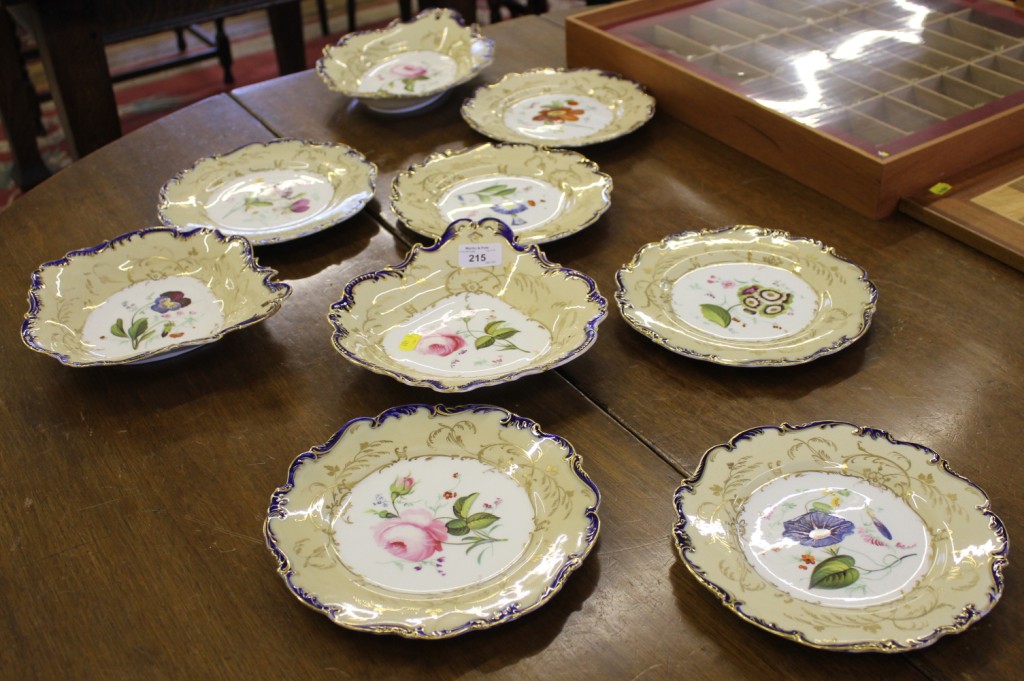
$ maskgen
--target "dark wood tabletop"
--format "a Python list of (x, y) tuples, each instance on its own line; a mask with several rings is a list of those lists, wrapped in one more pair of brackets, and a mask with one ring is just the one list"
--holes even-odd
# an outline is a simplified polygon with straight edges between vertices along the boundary
[[(1012, 679), (1024, 665), (1024, 610), (1013, 570), (1008, 571), (1003, 599), (986, 618), (922, 651), (894, 655), (837, 653), (805, 647), (752, 626), (729, 612), (682, 564), (672, 542), (673, 492), (707, 449), (750, 427), (833, 419), (878, 428), (933, 449), (986, 491), (1012, 536), (1021, 513), (1023, 475), (1016, 461), (1024, 428), (1024, 279), (1019, 272), (903, 215), (873, 222), (662, 114), (630, 136), (581, 150), (614, 179), (611, 209), (586, 231), (542, 247), (549, 259), (591, 275), (611, 302), (616, 272), (643, 245), (676, 232), (741, 224), (759, 225), (821, 240), (866, 269), (880, 295), (871, 331), (849, 348), (799, 367), (736, 369), (688, 359), (657, 346), (630, 328), (612, 304), (592, 350), (554, 371), (463, 394), (435, 394), (356, 367), (332, 349), (326, 312), (354, 276), (402, 261), (411, 244), (426, 241), (399, 224), (387, 201), (393, 176), (429, 153), (486, 142), (461, 120), (458, 104), (478, 85), (533, 66), (564, 65), (564, 36), (558, 18), (526, 17), (485, 28), (497, 45), (495, 64), (434, 111), (405, 119), (380, 118), (325, 87), (310, 70), (202, 101), (104, 147), (29, 192), (0, 216), (6, 254), (0, 270), (3, 370), (0, 397), (0, 480), (3, 484), (0, 668), (11, 679), (261, 678), (420, 679)], [(571, 441), (601, 494), (601, 534), (592, 553), (548, 604), (516, 621), (443, 641), (420, 641), (348, 631), (298, 602), (283, 585), (261, 532), (270, 499), (296, 455), (327, 439), (351, 419), (418, 404), (498, 404)], [(136, 366), (73, 369), (25, 348), (18, 336), (31, 272), (42, 262), (158, 222), (155, 205), (160, 185), (198, 158), (278, 136), (349, 143), (380, 169), (375, 201), (353, 219), (316, 235), (257, 249), (257, 257), (295, 289), (278, 315), (182, 357)]]

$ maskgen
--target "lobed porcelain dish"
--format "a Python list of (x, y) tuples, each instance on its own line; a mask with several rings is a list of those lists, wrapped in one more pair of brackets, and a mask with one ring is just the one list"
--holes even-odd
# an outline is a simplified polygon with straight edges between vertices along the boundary
[(787, 232), (750, 226), (738, 226), (715, 230), (687, 232), (668, 236), (660, 242), (647, 244), (618, 273), (616, 299), (626, 322), (659, 345), (687, 357), (734, 366), (788, 366), (807, 362), (844, 349), (867, 332), (875, 309), (878, 292), (862, 268), (838, 256), (833, 249), (815, 240), (790, 236)]
[(497, 407), (481, 405), (455, 407), (412, 405), (392, 408), (374, 418), (352, 419), (327, 442), (299, 455), (289, 468), (287, 482), (272, 495), (264, 535), (287, 587), (302, 602), (348, 629), (422, 639), (442, 639), (512, 621), (542, 606), (556, 594), (593, 548), (599, 529), (599, 492), (582, 468), (581, 456), (563, 438), (543, 433), (536, 423)]
[(203, 158), (165, 183), (160, 192), (158, 214), (163, 224), (181, 229), (213, 227), (225, 234), (244, 236), (256, 245), (284, 242), (319, 232), (350, 218), (361, 210), (373, 196), (377, 171), (376, 166), (357, 151), (343, 144), (317, 143), (295, 139), (278, 139), (270, 142), (249, 144), (227, 153)]
[(273, 315), (292, 291), (289, 285), (273, 281), (276, 272), (257, 263), (248, 240), (207, 229), (184, 231), (161, 227), (134, 231), (89, 248), (70, 252), (61, 259), (42, 264), (33, 274), (28, 297), (29, 307), (22, 326), (22, 338), (28, 347), (74, 367), (129, 364), (164, 359), (218, 340), (226, 333), (250, 326)]
[(383, 114), (407, 114), (423, 111), (440, 102), (453, 87), (469, 81), (493, 61), (494, 43), (482, 35), (477, 25), (466, 26), (460, 14), (453, 9), (435, 9), (422, 11), (409, 22), (394, 21), (383, 29), (348, 34), (334, 46), (328, 45), (317, 63), (317, 72), (329, 89), (360, 101), (369, 109)]
[(785, 425), (750, 429), (705, 452), (695, 475), (684, 480), (674, 496), (678, 517), (673, 534), (679, 554), (691, 573), (722, 600), (723, 605), (746, 621), (791, 640), (817, 648), (846, 651), (902, 652), (928, 646), (944, 635), (961, 632), (989, 612), (1001, 598), (1008, 551), (1008, 534), (982, 489), (953, 472), (942, 457), (922, 445), (897, 440), (886, 432), (830, 420), (797, 426)]
[(609, 207), (612, 179), (585, 157), (573, 151), (544, 149), (532, 145), (487, 143), (468, 149), (437, 153), (397, 175), (393, 181), (391, 196), (392, 207), (406, 227), (424, 236), (440, 238), (450, 222), (460, 219), (498, 218), (509, 226), (521, 244), (545, 243), (571, 235), (596, 221)]
[(337, 351), (356, 364), (413, 386), (428, 387), (440, 392), (459, 392), (506, 382), (562, 365), (588, 350), (596, 339), (598, 325), (607, 315), (607, 304), (593, 280), (581, 273), (547, 261), (536, 246), (520, 246), (509, 228), (499, 220), (485, 219), (478, 223), (470, 220), (453, 221), (441, 239), (428, 248), (415, 244), (403, 263), (354, 278), (346, 287), (344, 297), (333, 305), (327, 318), (334, 327), (333, 341)]
[(641, 85), (620, 75), (595, 69), (584, 68), (570, 69), (548, 67), (508, 74), (496, 83), (479, 88), (462, 106), (461, 113), (466, 122), (479, 133), (499, 141), (531, 144), (550, 147), (578, 147), (611, 140), (632, 132), (644, 125), (654, 115), (655, 101)]

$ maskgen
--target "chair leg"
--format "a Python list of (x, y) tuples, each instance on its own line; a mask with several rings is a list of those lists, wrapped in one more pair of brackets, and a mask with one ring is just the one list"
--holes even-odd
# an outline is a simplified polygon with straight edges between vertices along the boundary
[(219, 18), (215, 20), (216, 42), (217, 57), (222, 67), (224, 75), (224, 82), (229, 85), (233, 83), (234, 79), (232, 71), (233, 57), (232, 57), (230, 41), (224, 29), (224, 18)]
[(321, 31), (323, 36), (326, 36), (330, 34), (328, 16), (326, 4), (326, 0), (317, 0), (316, 4), (317, 6), (318, 15)]
[(267, 7), (267, 11), (274, 43), (276, 57), (280, 74), (285, 75), (301, 71), (306, 69), (301, 6), (299, 0), (276, 4)]
[(400, 17), (402, 21), (410, 21), (413, 15), (413, 9), (412, 0), (399, 0), (399, 5)]
[(177, 45), (179, 52), (184, 52), (187, 48), (187, 43), (185, 37), (185, 29), (182, 27), (175, 28), (176, 39)]
[(347, 0), (347, 18), (348, 32), (352, 32), (356, 30), (356, 0)]
[(36, 140), (36, 127), (40, 126), (38, 98), (26, 71), (14, 22), (6, 10), (0, 7), (0, 88), (0, 122), (6, 129), (13, 159), (13, 179), (24, 192), (49, 177), (50, 172), (42, 159)]

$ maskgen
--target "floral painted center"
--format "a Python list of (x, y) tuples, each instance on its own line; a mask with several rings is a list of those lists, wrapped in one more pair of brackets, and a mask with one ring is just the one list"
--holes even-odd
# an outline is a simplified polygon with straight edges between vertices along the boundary
[(497, 176), (470, 180), (458, 183), (439, 201), (439, 210), (448, 222), (468, 218), (478, 221), (487, 218), (496, 218), (506, 223), (517, 234), (540, 226), (550, 221), (562, 211), (564, 198), (562, 192), (546, 182), (523, 177)]
[(777, 267), (753, 263), (726, 263), (695, 268), (678, 279), (672, 287), (672, 307), (676, 314), (686, 322), (710, 334), (723, 338), (750, 340), (768, 340), (794, 334), (812, 322), (818, 311), (818, 296), (805, 281), (787, 270)]
[(82, 334), (83, 342), (90, 347), (90, 352), (98, 357), (117, 359), (157, 350), (191, 340), (209, 337), (223, 326), (224, 321), (219, 302), (203, 283), (193, 278), (176, 276), (153, 281), (139, 282), (119, 291), (93, 310), (87, 319)]
[(927, 570), (932, 559), (927, 528), (917, 514), (900, 498), (887, 489), (875, 486), (862, 479), (831, 473), (804, 473), (777, 478), (752, 494), (740, 514), (739, 532), (745, 555), (760, 575), (792, 596), (811, 602), (842, 607), (864, 607), (895, 600), (913, 588)]
[(416, 315), (406, 322), (391, 329), (384, 338), (383, 347), (388, 356), (416, 372), (428, 375), (485, 377), (510, 373), (530, 365), (551, 346), (551, 334), (547, 329), (493, 295), (472, 293), (455, 295), (445, 299)]
[(307, 221), (316, 216), (330, 204), (334, 194), (333, 186), (328, 179), (315, 173), (280, 170), (268, 170), (262, 172), (246, 174), (229, 180), (223, 187), (213, 193), (211, 199), (205, 204), (205, 211), (213, 226), (236, 230), (253, 230), (264, 232), (290, 228)]
[(396, 591), (419, 593), (445, 591), (479, 583), (503, 572), (521, 556), (535, 529), (534, 514), (527, 492), (503, 471), (474, 459), (433, 455), (397, 462), (372, 473), (354, 486), (334, 527), (334, 539), (340, 560), (367, 580)]
[(600, 132), (614, 121), (614, 111), (607, 105), (594, 98), (585, 95), (552, 93), (547, 95), (530, 97), (517, 102), (509, 107), (504, 116), (504, 124), (526, 136), (546, 140), (569, 140), (585, 137)]
[(429, 51), (412, 51), (395, 56), (376, 65), (367, 71), (359, 81), (358, 91), (362, 93), (383, 93), (397, 95), (414, 96), (440, 88), (454, 81), (457, 74), (456, 62), (448, 56)]

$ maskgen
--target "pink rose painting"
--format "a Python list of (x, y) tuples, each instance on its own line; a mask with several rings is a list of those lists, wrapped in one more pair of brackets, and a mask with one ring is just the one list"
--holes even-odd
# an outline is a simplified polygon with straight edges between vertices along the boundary
[[(379, 494), (373, 508), (367, 511), (383, 520), (373, 527), (373, 539), (379, 547), (396, 557), (414, 563), (422, 563), (442, 551), (446, 542), (465, 547), (467, 556), (474, 550), (479, 551), (478, 562), (482, 557), (482, 552), (488, 545), (507, 540), (492, 536), (488, 530), (499, 521), (499, 517), (489, 512), (472, 512), (472, 508), (480, 493), (474, 493), (457, 498), (452, 506), (453, 518), (438, 518), (433, 510), (411, 507), (411, 503), (422, 503), (419, 499), (413, 502), (408, 501), (418, 486), (418, 482), (408, 475), (395, 478), (390, 487), (390, 509), (383, 494)], [(439, 574), (445, 576), (444, 555), (432, 560)], [(447, 501), (456, 496), (452, 490), (447, 490), (437, 496)], [(484, 503), (485, 508), (492, 509), (502, 501), (496, 498), (494, 503)], [(414, 570), (420, 570), (422, 566), (416, 565)]]
[(466, 341), (459, 334), (445, 333), (437, 333), (423, 337), (417, 346), (417, 349), (421, 354), (443, 356), (447, 356), (457, 351), (466, 345)]
[(435, 518), (430, 511), (423, 509), (405, 509), (397, 517), (388, 519), (376, 525), (374, 529), (374, 539), (380, 547), (397, 557), (414, 562), (418, 562), (428, 559), (435, 553), (442, 550), (443, 544), (448, 538), (448, 532), (444, 522)]
[(390, 73), (403, 82), (406, 91), (413, 92), (417, 81), (428, 79), (428, 75), (427, 69), (417, 65), (411, 64), (398, 64), (390, 69)]

